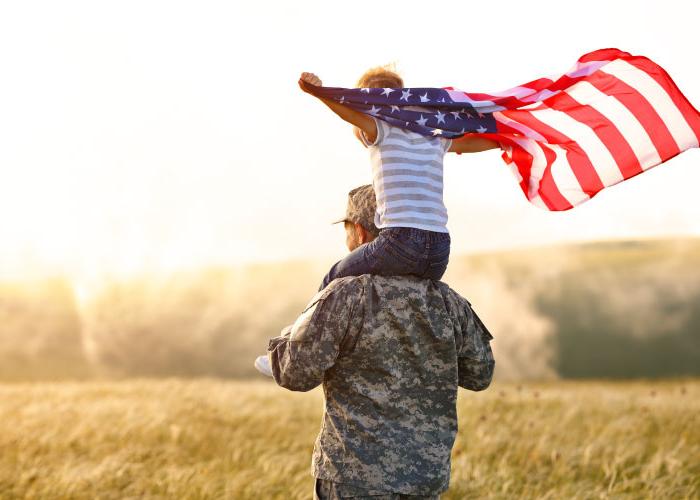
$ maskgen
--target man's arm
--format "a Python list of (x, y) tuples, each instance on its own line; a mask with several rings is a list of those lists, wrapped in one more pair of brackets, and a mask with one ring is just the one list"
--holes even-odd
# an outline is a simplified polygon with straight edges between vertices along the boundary
[(496, 141), (466, 133), (464, 136), (453, 140), (448, 151), (460, 154), (463, 153), (468, 153), (479, 152), (492, 149), (500, 148), (500, 144)]
[(480, 391), (485, 389), (491, 384), (495, 363), (489, 341), (493, 338), (480, 319), (465, 300), (463, 313), (460, 323), (462, 343), (458, 350), (458, 386), (474, 391)]
[(278, 385), (293, 391), (309, 391), (323, 382), (324, 373), (335, 364), (346, 336), (352, 328), (351, 323), (357, 308), (361, 307), (361, 285), (354, 280), (329, 285), (326, 289), (318, 293), (286, 334), (269, 340), (268, 352), (274, 379)]
[[(364, 132), (368, 142), (372, 143), (376, 140), (377, 130), (375, 121), (370, 116), (355, 110), (347, 106), (340, 104), (333, 100), (319, 97), (319, 99), (343, 120), (357, 127)], [(309, 86), (321, 86), (322, 82), (317, 76), (311, 73), (302, 73), (299, 82), (301, 90), (310, 94)]]

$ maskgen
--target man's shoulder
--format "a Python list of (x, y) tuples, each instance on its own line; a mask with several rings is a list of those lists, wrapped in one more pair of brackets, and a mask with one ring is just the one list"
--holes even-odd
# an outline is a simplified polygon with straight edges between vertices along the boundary
[(321, 301), (328, 299), (336, 300), (346, 298), (351, 300), (355, 297), (359, 299), (365, 286), (362, 276), (351, 276), (347, 277), (337, 278), (329, 283), (326, 287), (319, 291), (312, 297), (307, 306), (307, 310), (313, 305)]
[(370, 285), (388, 288), (419, 289), (424, 289), (432, 285), (439, 287), (448, 287), (444, 283), (411, 275), (386, 276), (374, 274), (365, 274), (358, 276), (349, 276), (335, 279), (325, 288), (321, 291), (331, 293), (337, 291), (344, 291), (366, 286)]
[(369, 282), (373, 282), (386, 287), (404, 289), (429, 290), (434, 290), (443, 294), (465, 299), (455, 291), (445, 282), (426, 278), (421, 278), (413, 275), (391, 276), (369, 275), (362, 275)]
[(317, 294), (320, 298), (324, 298), (332, 294), (353, 293), (363, 288), (366, 282), (365, 277), (371, 275), (362, 275), (360, 276), (350, 276), (337, 278), (330, 282), (324, 289), (320, 290)]
[(368, 274), (338, 278), (329, 284), (323, 291), (319, 292), (319, 299), (325, 298), (329, 295), (352, 295), (371, 289), (376, 297), (383, 300), (402, 301), (411, 301), (417, 297), (424, 298), (430, 296), (441, 296), (445, 301), (469, 305), (468, 300), (455, 291), (445, 282), (423, 278), (411, 275), (387, 276)]

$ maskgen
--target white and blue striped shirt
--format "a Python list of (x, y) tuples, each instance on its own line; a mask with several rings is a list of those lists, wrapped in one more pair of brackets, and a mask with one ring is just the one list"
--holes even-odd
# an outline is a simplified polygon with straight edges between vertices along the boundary
[(369, 143), (363, 133), (359, 135), (370, 151), (373, 174), (373, 183), (377, 204), (375, 216), (376, 228), (397, 227), (409, 227), (444, 233), (448, 232), (446, 225), (448, 217), (443, 200), (443, 159), (451, 144), (451, 140), (438, 137), (429, 137), (407, 130), (392, 126), (382, 120), (374, 118), (377, 128), (377, 136), (375, 142)]

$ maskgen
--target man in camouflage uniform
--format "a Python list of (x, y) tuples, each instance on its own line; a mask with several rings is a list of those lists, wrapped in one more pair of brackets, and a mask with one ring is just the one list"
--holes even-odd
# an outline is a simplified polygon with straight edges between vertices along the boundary
[[(283, 335), (269, 340), (268, 354), (274, 380), (281, 386), (294, 391), (308, 391), (323, 383), (325, 402), (322, 428), (315, 444), (311, 470), (316, 479), (314, 499), (352, 498), (381, 500), (437, 498), (449, 485), (451, 451), (457, 432), (456, 402), (458, 386), (475, 391), (484, 390), (491, 382), (494, 362), (489, 343), (492, 337), (471, 308), (469, 302), (441, 282), (409, 276), (386, 277), (375, 275), (338, 278), (316, 295), (292, 326), (286, 328)], [(348, 232), (348, 247), (378, 233), (373, 225), (374, 195), (370, 185), (351, 191), (345, 224)], [(365, 234), (353, 234), (358, 224)]]

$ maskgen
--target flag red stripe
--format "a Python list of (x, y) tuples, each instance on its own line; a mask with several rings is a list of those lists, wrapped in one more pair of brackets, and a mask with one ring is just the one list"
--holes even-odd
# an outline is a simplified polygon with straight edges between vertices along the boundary
[(680, 153), (678, 146), (663, 120), (652, 105), (638, 92), (633, 88), (610, 74), (600, 72), (596, 72), (586, 80), (602, 92), (614, 97), (632, 113), (648, 134), (662, 160), (670, 158)]
[(521, 188), (528, 199), (530, 199), (529, 187), (533, 160), (533, 156), (514, 141), (507, 138), (507, 142), (511, 147), (511, 160), (515, 164), (522, 179), (520, 183)]
[(643, 171), (638, 159), (629, 143), (612, 122), (592, 106), (581, 104), (568, 94), (563, 92), (544, 101), (549, 107), (560, 110), (591, 129), (611, 153), (620, 171), (625, 179), (635, 176)]
[(644, 57), (628, 58), (627, 62), (650, 75), (668, 94), (685, 119), (688, 124), (693, 131), (696, 137), (696, 143), (700, 145), (700, 113), (696, 110), (677, 86), (670, 76), (665, 70), (648, 59)]
[[(503, 159), (513, 168), (514, 163), (521, 178), (520, 187), (532, 202), (539, 197), (549, 210), (567, 210), (584, 201), (584, 193), (591, 197), (604, 188), (603, 179), (609, 184), (635, 176), (644, 171), (640, 161), (648, 168), (700, 143), (700, 114), (681, 92), (665, 70), (649, 59), (612, 48), (585, 53), (568, 72), (555, 80), (542, 78), (494, 95), (481, 93), (464, 93), (473, 101), (488, 101), (507, 109), (494, 114), (497, 125), (497, 134), (480, 134), (500, 141), (504, 150)], [(580, 81), (586, 81), (603, 94), (616, 99), (632, 116), (622, 111), (617, 103), (591, 100), (583, 92), (580, 99), (589, 104), (582, 104), (576, 92), (570, 94), (566, 91)], [(642, 74), (614, 61), (623, 61), (652, 78), (668, 96), (668, 100)], [(606, 72), (608, 62), (614, 63)]]
[[(514, 136), (523, 140), (535, 142), (534, 140), (526, 138), (522, 132), (502, 122), (497, 120), (497, 126), (498, 134), (495, 135), (494, 140), (505, 142), (512, 147), (511, 159), (516, 165), (520, 174), (523, 179), (520, 183), (521, 188), (528, 200), (532, 199), (529, 188), (531, 176), (532, 166), (534, 159), (532, 155), (509, 136)], [(550, 206), (543, 198), (543, 200), (550, 210), (555, 210), (554, 206)], [(536, 143), (535, 147), (539, 147)]]
[[(479, 134), (480, 137), (494, 140), (512, 147), (512, 156), (510, 159), (516, 166), (522, 178), (520, 182), (520, 186), (527, 198), (530, 199), (529, 194), (529, 184), (531, 167), (533, 159), (531, 155), (517, 144), (511, 135), (522, 136), (522, 133), (516, 130), (508, 131), (504, 130), (511, 128), (506, 126), (499, 126), (499, 133), (494, 134), (490, 133), (486, 134)], [(502, 156), (504, 160), (508, 157), (505, 151)]]
[(479, 93), (468, 93), (464, 92), (464, 94), (472, 100), (477, 101), (485, 101), (492, 102), (497, 105), (507, 108), (515, 108), (523, 106), (529, 103), (522, 101), (517, 98), (513, 96), (496, 96), (487, 94)]
[(529, 190), (529, 184), (531, 173), (533, 158), (531, 154), (526, 151), (516, 143), (514, 143), (511, 156), (513, 161), (516, 165), (520, 174), (523, 179), (520, 183), (521, 188), (528, 199), (530, 199)]
[(572, 209), (574, 207), (564, 198), (555, 182), (551, 171), (551, 167), (557, 155), (545, 144), (537, 142), (538, 146), (542, 148), (547, 162), (546, 168), (540, 184), (539, 194), (545, 204), (552, 210), (560, 211)]
[(608, 48), (604, 49), (599, 49), (584, 55), (578, 60), (579, 62), (602, 61), (611, 61), (620, 58), (628, 57), (632, 54), (620, 50), (615, 48)]
[(506, 163), (514, 163), (522, 179), (519, 184), (523, 192), (528, 199), (530, 199), (529, 192), (530, 171), (533, 159), (529, 153), (523, 149), (513, 140), (509, 136), (498, 135), (498, 141), (512, 147), (510, 156), (504, 151), (502, 155), (503, 158)]
[(554, 91), (560, 91), (569, 87), (576, 83), (586, 76), (581, 76), (573, 78), (566, 75), (564, 75), (554, 82), (547, 90)]
[(584, 151), (570, 138), (536, 118), (534, 112), (519, 110), (500, 112), (504, 115), (523, 124), (529, 128), (538, 132), (551, 144), (558, 144), (565, 148), (567, 152), (567, 159), (575, 176), (577, 179), (583, 192), (592, 196), (605, 187), (590, 160)]
[(516, 129), (505, 123), (501, 121), (495, 115), (496, 121), (497, 131), (500, 135), (502, 133), (509, 134), (513, 134), (519, 137), (525, 137), (522, 131)]
[(532, 199), (529, 188), (534, 159), (528, 151), (516, 142), (512, 136), (531, 142), (533, 146), (542, 150), (546, 160), (546, 165), (543, 172), (543, 176), (538, 186), (537, 193), (550, 211), (569, 210), (572, 206), (561, 193), (551, 174), (551, 166), (557, 156), (554, 152), (541, 142), (525, 137), (522, 132), (509, 126), (497, 120), (498, 134), (484, 134), (497, 141), (504, 142), (512, 147), (511, 157), (523, 179), (520, 184), (523, 191), (528, 199)]

